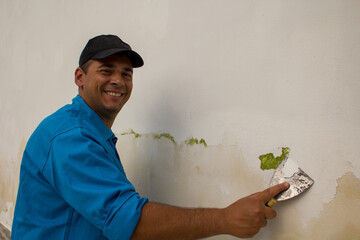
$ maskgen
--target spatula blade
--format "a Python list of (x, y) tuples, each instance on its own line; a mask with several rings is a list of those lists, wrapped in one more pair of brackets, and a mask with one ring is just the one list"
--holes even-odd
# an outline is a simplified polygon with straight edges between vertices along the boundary
[(283, 182), (287, 182), (291, 185), (287, 190), (281, 193), (273, 198), (278, 201), (283, 201), (294, 197), (302, 193), (308, 189), (314, 184), (314, 180), (308, 175), (291, 159), (286, 157), (279, 165), (276, 169), (270, 183), (270, 186), (273, 186)]

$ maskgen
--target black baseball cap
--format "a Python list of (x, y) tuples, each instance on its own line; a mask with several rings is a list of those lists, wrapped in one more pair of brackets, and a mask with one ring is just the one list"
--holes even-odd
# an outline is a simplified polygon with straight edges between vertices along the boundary
[(89, 40), (82, 52), (80, 56), (79, 62), (79, 66), (81, 66), (91, 59), (102, 59), (115, 54), (125, 54), (130, 60), (133, 68), (142, 67), (144, 63), (140, 55), (131, 49), (130, 45), (122, 41), (118, 36), (114, 35), (99, 35)]

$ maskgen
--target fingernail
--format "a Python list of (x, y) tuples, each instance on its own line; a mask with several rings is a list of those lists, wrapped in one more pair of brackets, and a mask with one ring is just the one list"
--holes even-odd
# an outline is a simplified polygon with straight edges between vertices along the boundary
[(289, 188), (290, 186), (290, 184), (288, 182), (284, 182), (283, 186), (284, 184), (284, 187)]

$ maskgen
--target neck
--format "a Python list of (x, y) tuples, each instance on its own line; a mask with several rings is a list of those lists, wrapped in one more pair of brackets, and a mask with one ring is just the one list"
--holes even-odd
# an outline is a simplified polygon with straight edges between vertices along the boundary
[(106, 119), (101, 116), (100, 116), (103, 121), (107, 127), (111, 130), (111, 128), (113, 124), (114, 120), (110, 120)]

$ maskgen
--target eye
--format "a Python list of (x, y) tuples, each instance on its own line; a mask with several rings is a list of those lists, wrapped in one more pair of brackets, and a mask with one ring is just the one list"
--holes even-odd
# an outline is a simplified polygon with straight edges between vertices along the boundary
[(122, 76), (126, 78), (132, 78), (132, 75), (129, 73), (125, 72), (121, 74), (123, 75)]
[(111, 75), (112, 73), (113, 72), (109, 69), (100, 69), (100, 72), (106, 75)]

